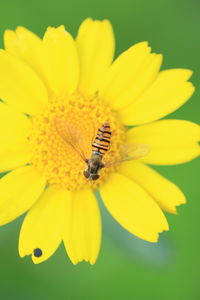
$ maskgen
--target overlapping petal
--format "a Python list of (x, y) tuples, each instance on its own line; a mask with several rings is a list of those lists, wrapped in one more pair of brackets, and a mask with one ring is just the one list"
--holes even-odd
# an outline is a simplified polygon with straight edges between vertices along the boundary
[(181, 190), (173, 183), (165, 178), (157, 172), (150, 167), (144, 164), (137, 161), (131, 161), (122, 164), (120, 168), (120, 173), (126, 176), (131, 179), (142, 187), (159, 205), (162, 209), (168, 212), (172, 213), (176, 213), (176, 206), (186, 203), (185, 197)]
[(144, 191), (138, 184), (126, 177), (120, 174), (112, 174), (107, 182), (104, 183), (100, 188), (100, 192), (104, 203), (108, 210), (115, 219), (127, 230), (138, 237), (151, 242), (157, 242), (158, 238), (158, 234), (164, 230), (168, 230), (168, 224), (166, 219), (162, 211), (158, 205), (149, 194)]
[(110, 65), (112, 61), (114, 53), (115, 44), (113, 31), (110, 22), (106, 20), (102, 21), (93, 20), (88, 18), (80, 26), (76, 40), (76, 43), (79, 55), (80, 61), (80, 68), (81, 66), (80, 75), (79, 89), (85, 96), (91, 96), (96, 92), (105, 72)]
[(200, 126), (194, 123), (188, 121), (180, 120), (162, 120), (134, 128), (128, 131), (127, 136), (128, 142), (133, 143), (146, 144), (150, 146), (151, 150), (149, 154), (142, 159), (146, 163), (161, 165), (171, 165), (181, 163), (183, 163), (191, 160), (200, 155), (200, 148), (198, 143), (200, 139)]
[(13, 220), (25, 212), (36, 202), (43, 191), (45, 187), (46, 181), (43, 175), (36, 171), (34, 167), (30, 166), (26, 166), (17, 169), (4, 176), (0, 181), (0, 189), (1, 193), (0, 202), (0, 225), (3, 225)]
[(101, 222), (100, 213), (97, 201), (93, 193), (89, 190), (84, 190), (73, 192), (72, 197), (67, 200), (66, 219), (64, 231), (64, 241), (67, 252), (72, 262), (75, 264), (84, 260), (94, 264), (97, 258), (99, 252), (101, 240)]
[[(59, 245), (62, 239), (62, 234), (63, 230), (64, 220), (66, 217), (66, 203), (68, 200), (70, 192), (56, 189), (50, 186), (43, 194), (34, 206), (30, 210), (27, 214), (23, 222), (20, 234), (19, 243), (19, 253), (21, 257), (32, 254), (32, 259), (34, 263), (40, 263), (46, 260), (55, 252)], [(42, 252), (42, 254), (39, 258), (34, 256), (34, 250), (39, 248)]]
[(28, 138), (30, 122), (28, 118), (24, 115), (20, 113), (15, 111), (11, 106), (10, 108), (7, 104), (0, 102), (0, 129), (1, 127), (0, 136), (0, 145), (1, 143), (0, 152), (0, 172), (8, 171), (9, 170), (25, 164), (29, 162), (30, 156), (29, 146), (27, 138)]
[(182, 69), (172, 69), (160, 72), (155, 80), (135, 101), (120, 112), (121, 118), (125, 125), (138, 125), (154, 121), (166, 116), (176, 110), (186, 102), (190, 98), (194, 91), (194, 87), (191, 82), (186, 81), (191, 77), (192, 73), (190, 70)]
[(25, 62), (34, 69), (41, 78), (45, 81), (45, 80), (42, 63), (42, 41), (37, 35), (25, 28), (21, 26), (20, 26), (18, 27), (17, 27), (16, 31), (10, 30), (6, 30), (4, 34), (4, 41), (5, 49), (11, 54), (18, 57), (19, 58)]
[(100, 97), (110, 104), (113, 109), (119, 110), (125, 107), (129, 104), (135, 101), (140, 94), (152, 83), (158, 72), (162, 61), (162, 56), (150, 53), (151, 49), (146, 42), (142, 42), (133, 46), (119, 56), (108, 70), (99, 88)]
[(56, 96), (63, 97), (70, 93), (74, 92), (76, 90), (79, 78), (79, 64), (77, 51), (76, 47), (75, 42), (70, 34), (65, 30), (64, 26), (61, 26), (57, 28), (48, 28), (44, 36), (43, 41), (43, 64), (45, 75), (51, 89)]
[(1, 149), (0, 152), (0, 172), (5, 172), (27, 164), (29, 162), (30, 158), (30, 152), (25, 150), (16, 150), (18, 149), (9, 150)]
[(45, 106), (48, 102), (48, 96), (47, 91), (44, 85), (40, 79), (32, 69), (26, 64), (10, 54), (4, 50), (0, 50), (0, 67), (1, 65), (0, 74), (0, 98), (2, 99), (20, 111), (31, 115), (41, 111)]

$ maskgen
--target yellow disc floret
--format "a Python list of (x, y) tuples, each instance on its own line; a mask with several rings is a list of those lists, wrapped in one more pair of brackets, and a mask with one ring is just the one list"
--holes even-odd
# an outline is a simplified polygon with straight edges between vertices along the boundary
[[(65, 99), (54, 99), (49, 103), (48, 107), (39, 114), (31, 118), (32, 124), (29, 139), (31, 145), (32, 157), (31, 163), (38, 169), (45, 174), (49, 185), (53, 185), (59, 188), (65, 188), (69, 190), (75, 190), (83, 188), (88, 182), (82, 174), (87, 165), (78, 153), (59, 133), (56, 127), (56, 119), (66, 120), (68, 124), (78, 132), (78, 138), (80, 138), (79, 145), (87, 158), (91, 158), (92, 142), (96, 135), (98, 128), (107, 121), (110, 123), (112, 134), (110, 150), (106, 153), (103, 159), (104, 164), (112, 159), (112, 161), (119, 156), (119, 150), (124, 138), (124, 129), (121, 124), (116, 113), (113, 111), (96, 96), (90, 99), (86, 99), (80, 95), (76, 93)], [(100, 178), (95, 182), (89, 182), (94, 188), (111, 172), (113, 168), (103, 168), (100, 172)]]

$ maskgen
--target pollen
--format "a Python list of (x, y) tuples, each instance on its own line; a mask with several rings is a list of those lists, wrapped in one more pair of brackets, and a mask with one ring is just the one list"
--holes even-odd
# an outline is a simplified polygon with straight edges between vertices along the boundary
[(48, 185), (53, 185), (59, 188), (64, 188), (70, 190), (78, 190), (83, 188), (87, 185), (95, 189), (114, 169), (114, 167), (107, 167), (100, 170), (100, 178), (96, 181), (89, 181), (84, 177), (83, 173), (87, 166), (87, 164), (79, 154), (59, 133), (56, 127), (56, 119), (64, 120), (78, 132), (78, 137), (80, 140), (79, 145), (86, 158), (90, 158), (92, 153), (92, 143), (97, 133), (98, 128), (101, 128), (105, 122), (109, 122), (111, 127), (112, 134), (110, 148), (103, 158), (103, 163), (108, 163), (119, 157), (120, 148), (124, 140), (125, 130), (120, 121), (117, 113), (111, 110), (108, 105), (103, 102), (97, 95), (90, 99), (87, 99), (76, 93), (64, 99), (52, 99), (49, 104), (40, 114), (36, 115), (31, 118), (31, 126), (29, 138), (32, 154), (31, 162), (39, 171), (44, 173), (47, 179)]

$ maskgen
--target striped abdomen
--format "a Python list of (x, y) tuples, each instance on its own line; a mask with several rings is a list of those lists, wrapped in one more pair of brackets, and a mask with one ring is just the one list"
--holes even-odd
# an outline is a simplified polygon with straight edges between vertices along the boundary
[(103, 155), (109, 150), (111, 135), (111, 129), (109, 123), (108, 124), (107, 122), (103, 124), (102, 128), (98, 129), (98, 131), (95, 139), (92, 145), (92, 151), (96, 153), (97, 152)]

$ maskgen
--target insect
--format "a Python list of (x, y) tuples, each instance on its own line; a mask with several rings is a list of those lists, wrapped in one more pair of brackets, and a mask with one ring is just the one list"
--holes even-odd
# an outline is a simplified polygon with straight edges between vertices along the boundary
[(57, 131), (61, 138), (77, 152), (79, 156), (83, 159), (86, 164), (86, 168), (83, 172), (83, 174), (87, 179), (92, 180), (96, 180), (100, 177), (99, 172), (102, 168), (109, 167), (119, 164), (126, 161), (140, 158), (146, 155), (150, 150), (149, 146), (141, 144), (125, 144), (119, 155), (115, 160), (108, 163), (103, 163), (103, 159), (105, 154), (110, 148), (111, 139), (112, 133), (111, 128), (109, 122), (105, 122), (102, 127), (98, 129), (96, 136), (91, 144), (92, 150), (91, 157), (87, 159), (84, 153), (84, 147), (85, 141), (83, 137), (77, 129), (70, 124), (65, 120), (56, 117), (55, 122), (55, 126)]
[(36, 248), (36, 250), (35, 248), (33, 252), (35, 257), (41, 257), (42, 255), (42, 250), (40, 248)]
[(98, 174), (101, 168), (105, 167), (105, 166), (102, 161), (103, 157), (109, 149), (110, 147), (111, 135), (112, 135), (110, 126), (108, 122), (107, 122), (103, 124), (102, 128), (99, 128), (97, 134), (93, 143), (92, 144), (92, 154), (90, 159), (87, 159), (87, 168), (83, 173), (85, 177), (90, 179), (92, 180), (96, 180), (98, 179), (100, 175)]

